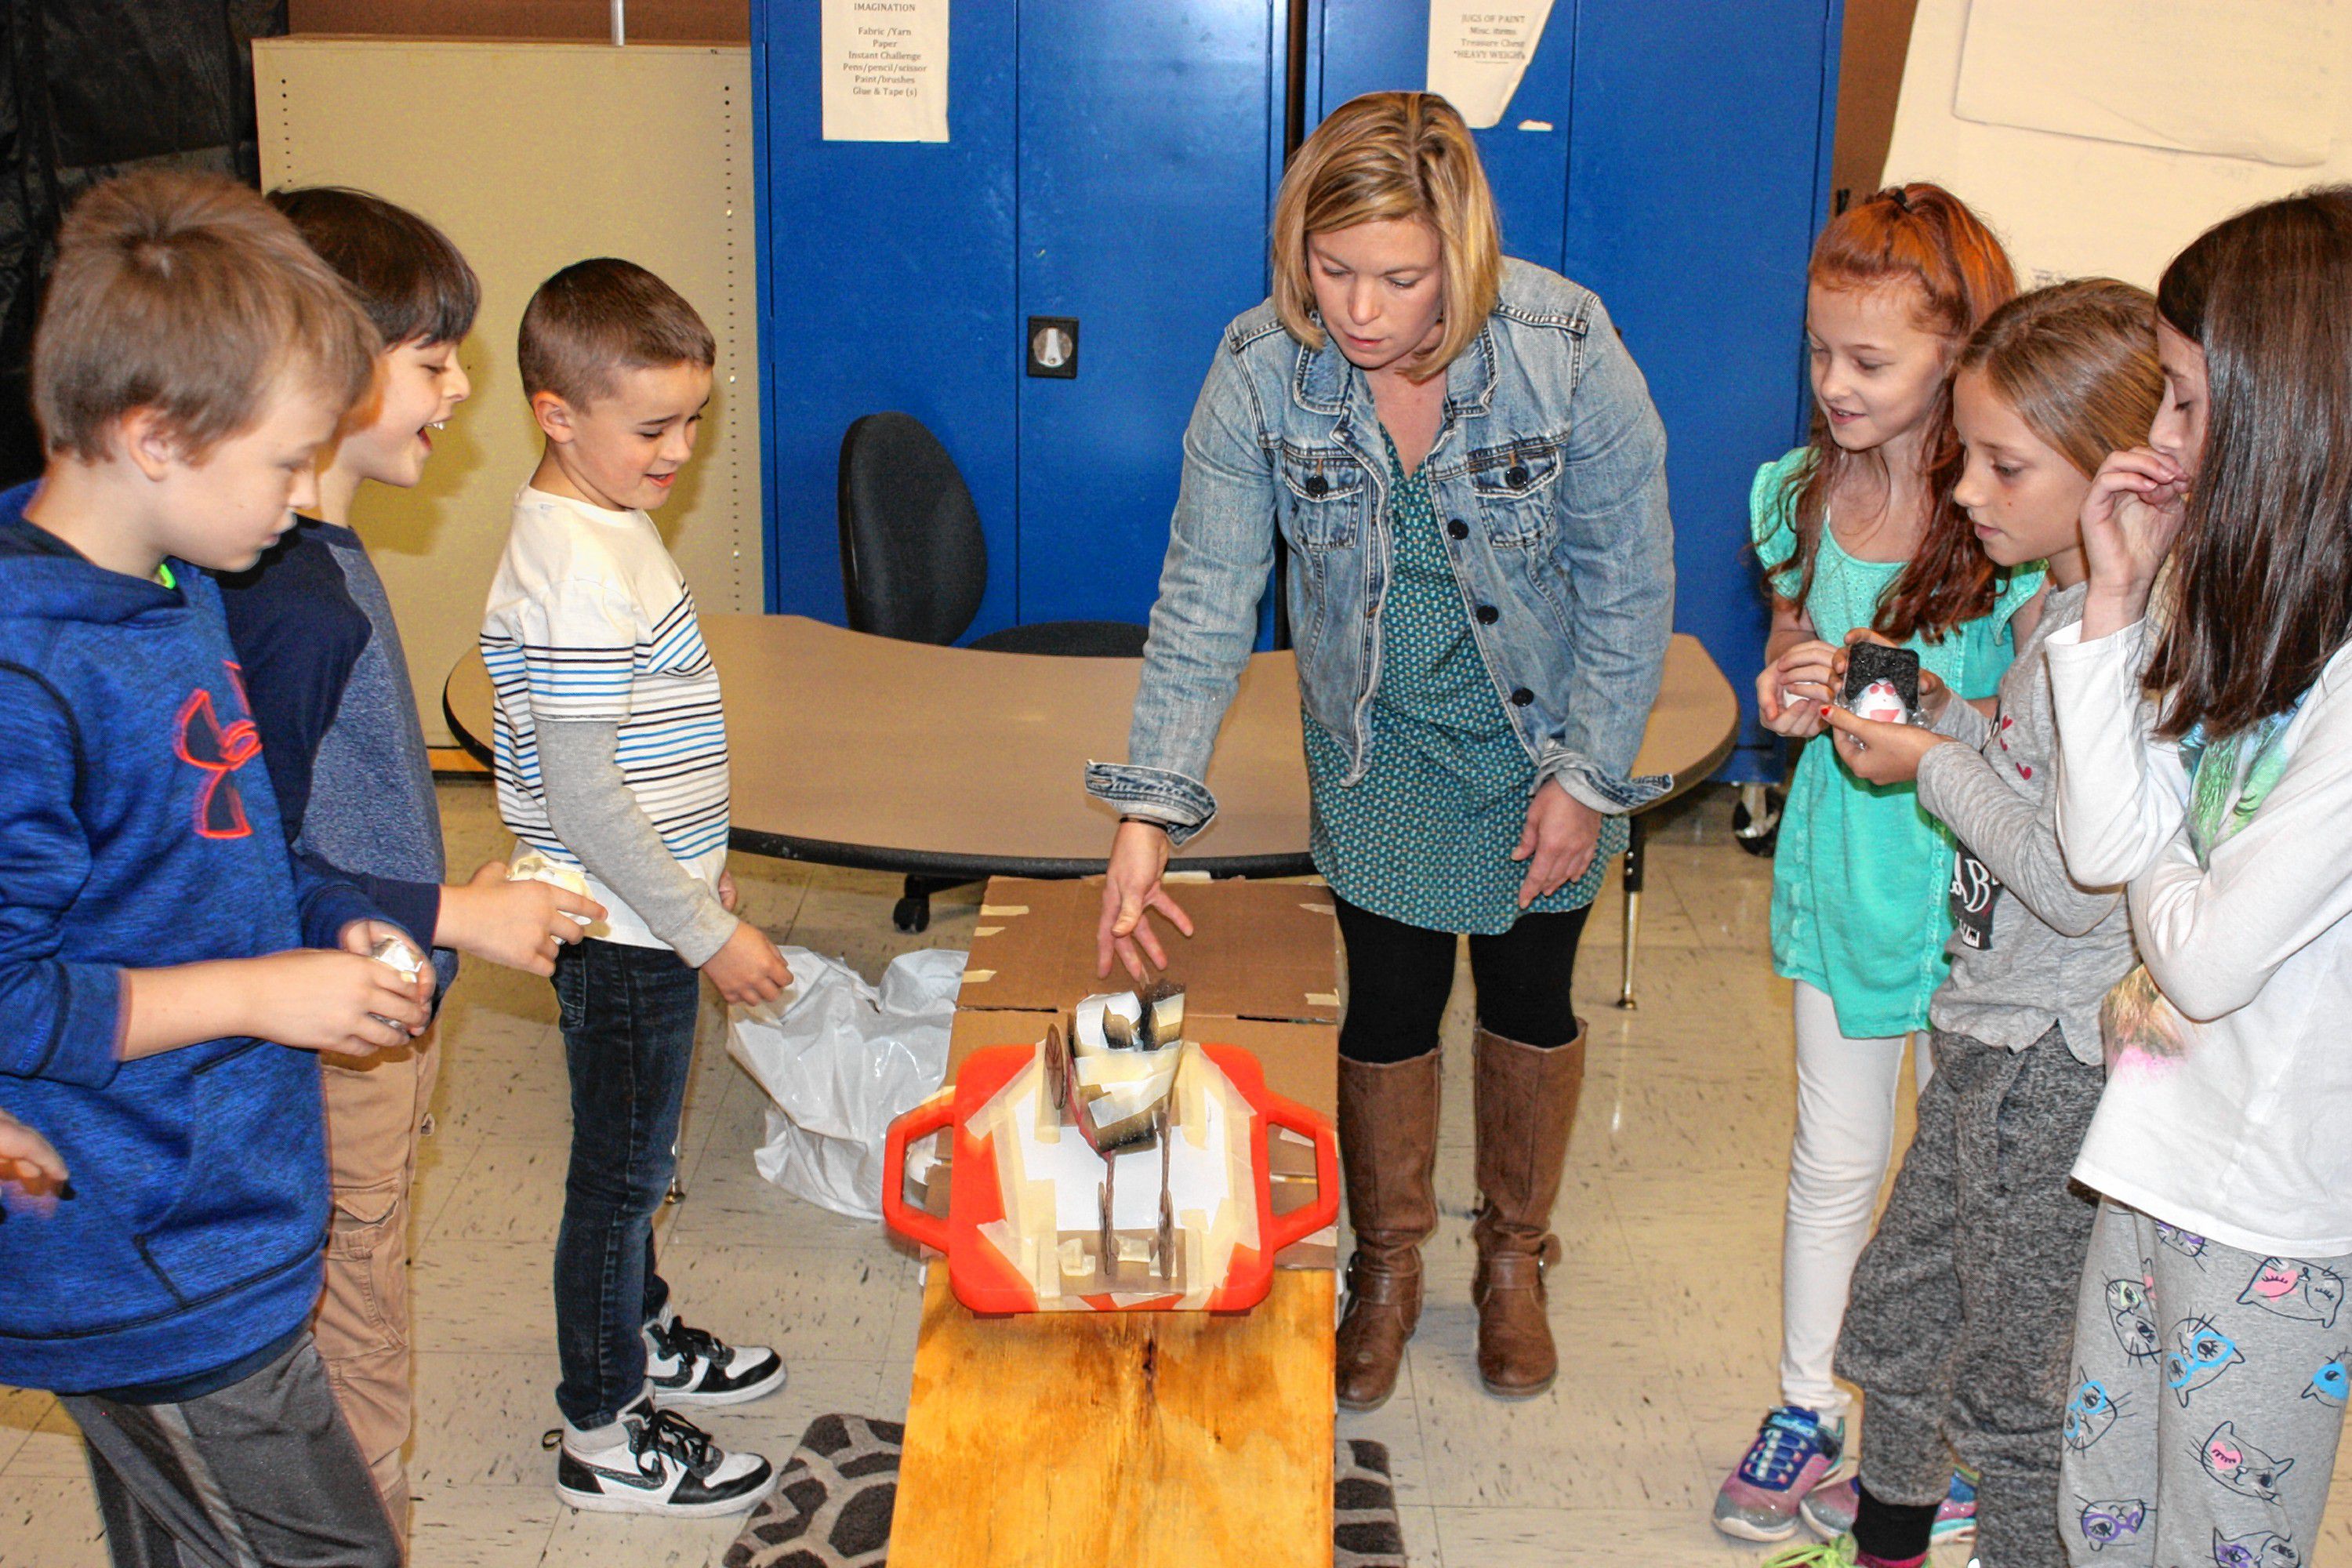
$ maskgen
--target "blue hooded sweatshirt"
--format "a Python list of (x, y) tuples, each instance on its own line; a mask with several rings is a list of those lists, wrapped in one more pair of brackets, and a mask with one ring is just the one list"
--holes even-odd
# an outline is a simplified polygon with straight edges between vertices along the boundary
[(347, 921), (376, 914), (358, 889), (290, 861), (212, 580), (201, 571), (171, 562), (172, 587), (101, 569), (22, 518), (31, 485), (0, 495), (0, 710), (9, 733), (0, 795), (0, 1105), (53, 1142), (74, 1173), (68, 1194), (37, 1204), (11, 1193), (0, 1213), (0, 1383), (72, 1393), (176, 1384), (236, 1363), (299, 1331), (317, 1301), (330, 1204), (318, 1060), (313, 1054), (248, 1037), (216, 1040), (119, 1062), (123, 970), (259, 956), (305, 944), (330, 946)]

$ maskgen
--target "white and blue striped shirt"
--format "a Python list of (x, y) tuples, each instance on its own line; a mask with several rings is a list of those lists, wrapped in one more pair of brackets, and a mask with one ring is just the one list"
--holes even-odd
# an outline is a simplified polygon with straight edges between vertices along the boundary
[[(581, 858), (556, 837), (550, 825), (541, 776), (536, 730), (538, 721), (616, 723), (616, 761), (631, 793), (681, 868), (715, 889), (725, 861), (729, 832), (729, 763), (719, 681), (704, 646), (690, 591), (646, 512), (609, 510), (524, 486), (515, 500), (508, 543), (491, 588), (479, 642), (496, 692), (494, 754), (498, 800), (505, 823), (522, 843), (568, 865)], [(610, 911), (606, 927), (590, 934), (635, 945), (666, 946), (613, 891), (590, 875), (589, 893)]]

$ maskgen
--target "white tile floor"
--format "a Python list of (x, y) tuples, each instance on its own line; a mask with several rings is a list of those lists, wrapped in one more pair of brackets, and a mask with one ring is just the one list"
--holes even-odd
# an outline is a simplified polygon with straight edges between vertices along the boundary
[[(1551, 1299), (1565, 1373), (1545, 1399), (1508, 1406), (1479, 1392), (1472, 1358), (1467, 971), (1447, 1020), (1448, 1080), (1439, 1184), (1444, 1220), (1429, 1254), (1433, 1294), (1396, 1399), (1340, 1430), (1388, 1443), (1416, 1568), (1754, 1563), (1763, 1552), (1723, 1542), (1706, 1523), (1706, 1502), (1773, 1393), (1780, 1198), (1793, 1100), (1787, 992), (1767, 961), (1769, 867), (1734, 847), (1720, 792), (1675, 812), (1654, 833), (1643, 935), (1642, 1008), (1628, 1014), (1611, 1005), (1620, 954), (1615, 890), (1596, 910), (1580, 985), (1591, 1023), (1591, 1068), (1557, 1221), (1568, 1251)], [(413, 1458), (419, 1568), (714, 1564), (737, 1527), (730, 1521), (667, 1524), (570, 1513), (556, 1501), (539, 1436), (554, 1421), (548, 1274), (569, 1121), (552, 1001), (544, 983), (475, 965), (445, 1014), (446, 1064), (415, 1205), (419, 1415)], [(913, 1267), (871, 1229), (799, 1203), (759, 1181), (748, 1155), (761, 1131), (762, 1095), (706, 1033), (687, 1114), (684, 1167), (691, 1197), (666, 1216), (665, 1266), (698, 1321), (780, 1344), (794, 1375), (778, 1397), (708, 1422), (725, 1442), (783, 1455), (809, 1419), (824, 1411), (902, 1412), (920, 1298)], [(48, 1395), (0, 1389), (0, 1568), (81, 1568), (105, 1563), (73, 1429)], [(780, 940), (841, 956), (870, 975), (898, 951), (970, 941), (978, 889), (942, 895), (928, 934), (903, 938), (889, 928), (894, 879), (736, 858), (749, 912)], [(467, 868), (504, 847), (486, 786), (454, 782), (441, 790), (454, 865)], [(2352, 1509), (2340, 1502), (2315, 1562), (2352, 1563)]]

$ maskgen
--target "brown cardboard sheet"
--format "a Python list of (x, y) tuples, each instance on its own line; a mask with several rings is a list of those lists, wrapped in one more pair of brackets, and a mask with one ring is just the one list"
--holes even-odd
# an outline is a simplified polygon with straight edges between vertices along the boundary
[[(1189, 1037), (1210, 1037), (1188, 1021), (1199, 1016), (1335, 1025), (1338, 1018), (1336, 926), (1328, 889), (1316, 883), (1226, 881), (1171, 882), (1168, 891), (1192, 919), (1196, 933), (1188, 940), (1158, 915), (1152, 916), (1168, 941), (1171, 978), (1185, 985)], [(1055, 881), (993, 878), (984, 897), (959, 1005), (963, 1009), (1066, 1012), (1087, 994), (1125, 989), (1132, 983), (1121, 969), (1107, 979), (1095, 974), (1096, 934), (1101, 899), (1100, 880)]]

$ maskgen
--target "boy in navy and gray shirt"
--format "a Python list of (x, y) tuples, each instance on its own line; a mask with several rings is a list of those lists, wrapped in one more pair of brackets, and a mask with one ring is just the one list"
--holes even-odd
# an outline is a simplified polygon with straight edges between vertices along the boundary
[(354, 884), (290, 858), (215, 587), (204, 571), (248, 567), (315, 492), (310, 463), (372, 375), (376, 337), (333, 276), (257, 195), (223, 179), (158, 172), (97, 187), (67, 217), (37, 337), (31, 386), (49, 458), (43, 480), (0, 496), (0, 694), (10, 718), (9, 766), (0, 770), (0, 1058), (10, 1153), (0, 1205), (0, 1383), (57, 1391), (85, 1436), (94, 1489), (115, 1563), (301, 1561), (392, 1568), (400, 1549), (309, 1337), (329, 1211), (318, 1053), (364, 1054), (401, 1045), (425, 1026), (430, 985), (364, 955), (401, 931)]
[[(319, 872), (354, 880), (402, 925), (432, 942), (435, 976), (445, 990), (456, 973), (457, 950), (549, 976), (556, 950), (604, 911), (591, 900), (541, 881), (510, 880), (494, 861), (465, 883), (446, 886), (443, 828), (405, 658), (383, 585), (350, 520), (356, 494), (368, 481), (405, 489), (419, 483), (436, 434), (471, 388), (457, 356), (479, 302), (478, 279), (452, 242), (424, 217), (363, 192), (320, 186), (278, 192), (269, 200), (345, 282), (381, 337), (372, 393), (320, 456), (316, 501), (250, 570), (221, 578), (225, 609), (289, 845)], [(412, 1332), (407, 1288), (409, 1202), (421, 1132), (441, 1059), (436, 1030), (395, 1050), (323, 1065), (334, 1212), (314, 1336), (342, 1409), (397, 1530), (405, 1534), (410, 1491), (403, 1453), (413, 1425)]]

